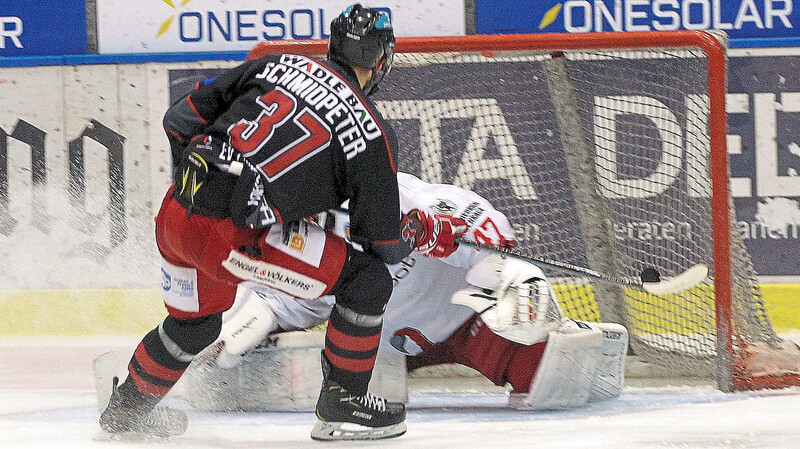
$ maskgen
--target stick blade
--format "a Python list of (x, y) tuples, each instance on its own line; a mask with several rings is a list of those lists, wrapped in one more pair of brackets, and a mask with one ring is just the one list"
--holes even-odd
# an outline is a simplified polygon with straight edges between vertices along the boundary
[(692, 288), (700, 283), (707, 277), (709, 270), (707, 265), (701, 263), (693, 266), (675, 277), (657, 282), (643, 282), (642, 287), (646, 292), (656, 295), (661, 295), (675, 293)]

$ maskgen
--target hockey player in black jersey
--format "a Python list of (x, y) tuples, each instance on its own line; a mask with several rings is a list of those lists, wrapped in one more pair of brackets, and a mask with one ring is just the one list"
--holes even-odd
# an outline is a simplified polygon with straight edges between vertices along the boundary
[[(127, 380), (113, 390), (109, 405), (100, 417), (101, 428), (112, 435), (130, 432), (161, 436), (181, 434), (188, 423), (179, 411), (155, 407), (201, 350), (215, 341), (221, 329), (221, 314), (233, 304), (237, 285), (244, 280), (259, 282), (301, 298), (311, 299), (333, 294), (337, 302), (330, 316), (322, 359), (325, 376), (317, 408), (318, 422), (311, 434), (314, 439), (371, 439), (398, 436), (405, 432), (403, 405), (369, 395), (367, 390), (379, 344), (384, 310), (392, 290), (392, 279), (384, 263), (396, 263), (413, 250), (432, 256), (445, 256), (455, 249), (455, 238), (468, 228), (462, 220), (415, 211), (401, 216), (396, 173), (397, 142), (394, 133), (368, 97), (391, 68), (394, 44), (393, 30), (387, 14), (357, 4), (348, 8), (331, 23), (328, 60), (322, 62), (302, 55), (278, 54), (247, 62), (203, 84), (170, 107), (163, 121), (172, 149), (175, 182), (166, 195), (156, 219), (156, 240), (162, 259), (164, 300), (170, 316), (142, 339), (129, 364)], [(363, 247), (358, 251), (339, 237), (303, 220), (337, 206), (349, 201), (351, 238)], [(308, 233), (325, 233), (322, 245), (306, 245)]]

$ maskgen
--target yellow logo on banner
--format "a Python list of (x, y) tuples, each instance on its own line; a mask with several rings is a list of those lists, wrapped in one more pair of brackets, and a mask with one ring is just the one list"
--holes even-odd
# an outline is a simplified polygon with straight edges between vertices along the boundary
[(562, 5), (560, 2), (546, 12), (541, 21), (538, 27), (540, 30), (545, 28), (551, 24), (555, 21), (561, 9)]
[[(159, 38), (169, 30), (175, 18), (175, 15), (172, 15), (162, 23), (156, 35), (156, 38)], [(173, 2), (173, 0), (161, 0), (174, 9), (178, 9)], [(181, 8), (187, 4), (193, 0), (182, 0), (180, 4)]]

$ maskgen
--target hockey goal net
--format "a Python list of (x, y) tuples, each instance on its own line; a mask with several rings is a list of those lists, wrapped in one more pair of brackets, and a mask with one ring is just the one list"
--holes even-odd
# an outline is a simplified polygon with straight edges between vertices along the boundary
[[(546, 268), (567, 315), (576, 319), (622, 323), (630, 330), (632, 351), (645, 362), (664, 366), (682, 376), (715, 376), (722, 391), (800, 384), (800, 363), (796, 346), (782, 341), (773, 330), (749, 256), (733, 225), (726, 147), (725, 84), (726, 63), (725, 42), (712, 33), (682, 31), (569, 35), (512, 35), (398, 39), (394, 65), (375, 97), (382, 114), (392, 122), (400, 143), (399, 168), (430, 182), (451, 183), (480, 193), (511, 218), (520, 252), (579, 265), (613, 276), (635, 276), (651, 265), (669, 278), (700, 262), (711, 266), (710, 276), (701, 284), (682, 293), (657, 296)], [(324, 41), (269, 42), (258, 45), (248, 58), (276, 52), (324, 55), (327, 49)]]

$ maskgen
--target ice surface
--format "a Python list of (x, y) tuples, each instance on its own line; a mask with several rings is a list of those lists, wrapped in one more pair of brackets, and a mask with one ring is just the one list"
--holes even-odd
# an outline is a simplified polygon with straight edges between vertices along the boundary
[(408, 434), (385, 441), (321, 443), (311, 441), (309, 434), (315, 420), (313, 413), (219, 413), (194, 410), (178, 396), (165, 399), (172, 405), (187, 410), (191, 424), (186, 434), (171, 440), (140, 442), (109, 442), (101, 439), (91, 371), (91, 359), (110, 349), (132, 352), (137, 340), (20, 339), (0, 339), (0, 448), (225, 448), (276, 448), (285, 449), (326, 446), (368, 448), (586, 448), (640, 449), (751, 448), (800, 448), (800, 388), (766, 392), (725, 394), (709, 386), (627, 387), (620, 398), (571, 411), (549, 412), (526, 412), (507, 409), (505, 393), (454, 393), (412, 392), (408, 410)]

